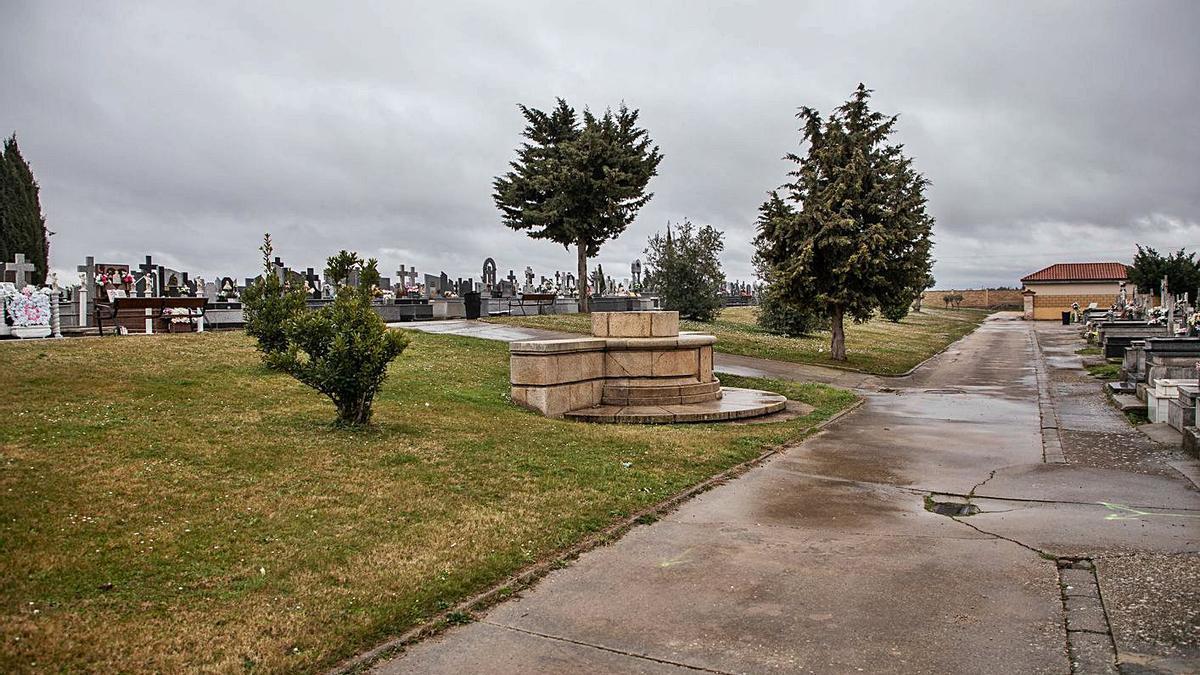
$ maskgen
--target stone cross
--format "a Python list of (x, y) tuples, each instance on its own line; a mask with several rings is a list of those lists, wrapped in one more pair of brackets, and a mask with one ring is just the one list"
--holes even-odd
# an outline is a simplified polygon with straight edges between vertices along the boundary
[[(142, 279), (156, 282), (155, 270), (158, 266), (152, 263), (152, 256), (146, 255), (144, 263), (138, 266), (142, 271)], [(136, 292), (139, 297), (143, 296), (147, 291), (146, 284), (143, 284), (141, 289)], [(151, 295), (157, 295), (157, 283), (154, 288), (148, 293)]]
[(14, 262), (10, 263), (4, 263), (4, 272), (13, 272), (15, 275), (15, 286), (19, 290), (30, 284), (30, 279), (36, 267), (33, 263), (26, 262), (26, 256), (22, 253), (16, 253), (14, 257)]
[(95, 262), (93, 256), (86, 257), (84, 265), (77, 266), (77, 271), (82, 274), (80, 280), (83, 287), (83, 296), (90, 299), (94, 297), (95, 283)]

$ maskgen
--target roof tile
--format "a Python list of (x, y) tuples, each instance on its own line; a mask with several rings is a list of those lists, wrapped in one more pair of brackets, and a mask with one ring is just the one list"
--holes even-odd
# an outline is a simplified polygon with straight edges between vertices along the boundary
[(1021, 282), (1056, 281), (1118, 281), (1127, 279), (1127, 266), (1118, 262), (1094, 262), (1090, 263), (1060, 263), (1052, 265), (1022, 278)]

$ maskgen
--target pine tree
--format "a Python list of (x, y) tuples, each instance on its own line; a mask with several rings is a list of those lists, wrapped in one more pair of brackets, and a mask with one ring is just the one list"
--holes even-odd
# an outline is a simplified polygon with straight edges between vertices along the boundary
[[(620, 235), (654, 194), (644, 191), (663, 156), (644, 130), (637, 126), (639, 112), (621, 105), (615, 115), (610, 109), (598, 118), (585, 109), (581, 123), (574, 109), (561, 98), (549, 113), (519, 105), (527, 124), (522, 134), (525, 140), (517, 150), (517, 159), (510, 163), (510, 171), (494, 180), (494, 201), (502, 213), (504, 225), (516, 230), (527, 230), (529, 237), (577, 247), (577, 279), (589, 280), (587, 258), (597, 256), (603, 243)], [(580, 292), (580, 311), (588, 311), (586, 291)]]
[(861, 83), (851, 98), (826, 118), (810, 107), (802, 107), (797, 116), (802, 122), (801, 134), (808, 147), (806, 155), (787, 154), (786, 158), (797, 166), (789, 174), (793, 180), (784, 186), (790, 209), (781, 211), (776, 204), (764, 204), (764, 212), (774, 212), (765, 224), (760, 220), (756, 244), (760, 261), (783, 302), (798, 306), (809, 305), (831, 320), (831, 352), (833, 360), (846, 361), (844, 322), (847, 317), (857, 322), (867, 321), (880, 309), (893, 306), (922, 289), (932, 263), (930, 256), (933, 219), (925, 212), (925, 179), (902, 152), (902, 145), (887, 144), (898, 119), (869, 110), (870, 91)]
[(0, 244), (1, 262), (11, 261), (16, 253), (23, 253), (35, 266), (33, 284), (43, 284), (48, 272), (48, 234), (40, 205), (38, 185), (30, 168), (20, 153), (15, 134), (3, 143), (3, 161), (0, 165), (4, 175), (0, 180)]

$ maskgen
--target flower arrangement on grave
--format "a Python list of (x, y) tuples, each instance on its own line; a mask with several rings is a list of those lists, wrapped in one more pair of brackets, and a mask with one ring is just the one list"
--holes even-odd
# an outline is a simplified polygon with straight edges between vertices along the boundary
[(1149, 309), (1146, 314), (1147, 323), (1148, 325), (1164, 323), (1166, 318), (1166, 310), (1161, 306), (1157, 306)]
[(193, 317), (190, 309), (185, 307), (178, 307), (174, 308), (166, 308), (162, 311), (164, 316), (170, 316), (170, 323), (190, 323)]
[(130, 272), (126, 271), (121, 277), (121, 283), (127, 287), (131, 287), (134, 282), (134, 277)]
[(9, 297), (6, 304), (6, 311), (13, 325), (19, 327), (48, 326), (51, 320), (51, 310), (49, 296), (51, 289), (35, 289), (31, 286), (27, 286)]

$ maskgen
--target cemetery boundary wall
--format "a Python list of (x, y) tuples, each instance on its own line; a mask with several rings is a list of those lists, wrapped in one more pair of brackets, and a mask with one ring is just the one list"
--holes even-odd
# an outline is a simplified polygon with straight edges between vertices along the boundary
[(1023, 305), (1023, 298), (1020, 289), (978, 289), (974, 290), (928, 290), (923, 293), (923, 306), (932, 307), (940, 307), (945, 306), (943, 296), (950, 294), (962, 294), (963, 300), (958, 306), (965, 308), (996, 309), (1021, 309)]

